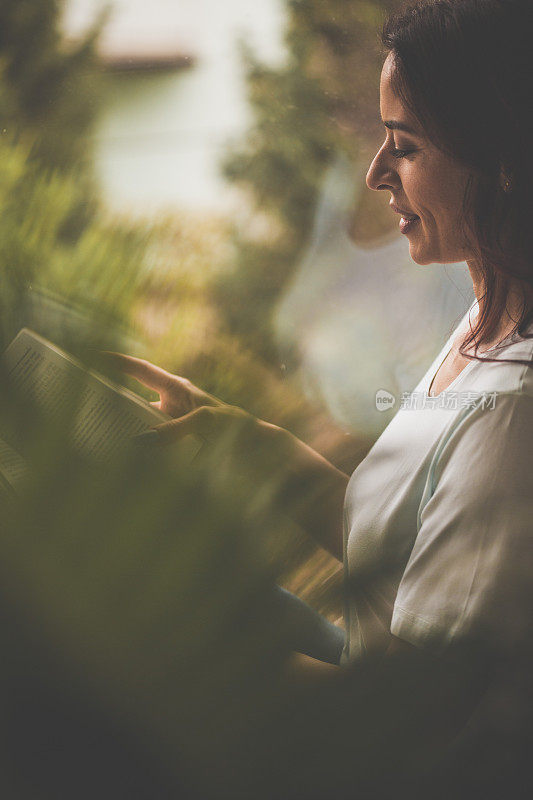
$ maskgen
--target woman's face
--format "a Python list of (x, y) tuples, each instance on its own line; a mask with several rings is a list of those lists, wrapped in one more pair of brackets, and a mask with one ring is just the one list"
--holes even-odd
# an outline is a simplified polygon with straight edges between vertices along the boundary
[(380, 92), (381, 116), (386, 129), (385, 141), (373, 160), (367, 175), (367, 185), (373, 190), (388, 190), (391, 194), (390, 208), (400, 215), (399, 231), (408, 238), (411, 257), (419, 264), (459, 262), (473, 257), (473, 248), (468, 244), (463, 228), (463, 200), (469, 172), (441, 151), (426, 138), (419, 124), (392, 89), (391, 80), (394, 68), (392, 53), (384, 63), (381, 77)]

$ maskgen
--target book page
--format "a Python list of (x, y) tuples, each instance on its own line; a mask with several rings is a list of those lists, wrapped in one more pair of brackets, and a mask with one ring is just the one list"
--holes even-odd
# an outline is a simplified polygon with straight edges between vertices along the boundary
[(28, 472), (26, 463), (22, 457), (13, 448), (0, 438), (0, 489), (16, 490), (20, 487)]
[[(28, 329), (23, 329), (5, 351), (4, 358), (11, 383), (16, 390), (39, 405), (52, 423), (70, 424), (73, 445), (85, 454), (100, 460), (108, 458), (131, 438), (158, 424), (170, 419), (141, 398), (92, 371), (88, 370), (71, 356)], [(195, 440), (196, 455), (202, 444)], [(73, 403), (77, 413), (72, 415)]]

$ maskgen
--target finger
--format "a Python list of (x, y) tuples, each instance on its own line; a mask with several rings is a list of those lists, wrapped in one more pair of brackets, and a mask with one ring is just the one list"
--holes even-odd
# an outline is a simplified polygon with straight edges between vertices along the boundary
[(166, 423), (161, 424), (153, 429), (158, 435), (157, 441), (161, 444), (169, 444), (173, 442), (178, 441), (191, 434), (197, 435), (204, 439), (208, 439), (214, 433), (217, 423), (215, 413), (212, 408), (205, 407), (201, 407), (179, 418)]
[(168, 388), (173, 376), (168, 372), (156, 366), (145, 360), (110, 351), (102, 351), (102, 354), (110, 366), (134, 378), (147, 387), (159, 392), (163, 391)]

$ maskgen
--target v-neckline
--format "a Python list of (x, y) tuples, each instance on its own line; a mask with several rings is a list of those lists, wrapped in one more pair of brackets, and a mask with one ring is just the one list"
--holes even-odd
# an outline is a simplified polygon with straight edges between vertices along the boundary
[[(460, 329), (459, 325), (448, 341), (451, 345), (436, 370), (431, 379), (426, 393), (428, 397), (437, 398), (442, 394), (452, 388), (456, 383), (475, 363), (479, 363), (479, 359), (472, 358), (460, 371), (447, 387), (435, 395), (431, 395), (431, 390), (438, 374), (441, 368), (453, 350), (453, 343), (455, 339), (455, 333)], [(514, 334), (510, 333), (496, 344), (481, 353), (483, 355), (499, 348), (508, 340), (512, 339)], [(461, 326), (465, 319), (469, 320), (472, 309), (478, 304), (475, 300), (463, 318)]]
[(463, 367), (452, 381), (438, 394), (431, 395), (431, 390), (438, 374), (451, 353), (453, 349), (453, 345), (448, 351), (436, 370), (430, 382), (427, 392), (428, 397), (437, 398), (444, 392), (448, 391), (458, 380), (465, 371), (475, 363), (475, 359), (471, 360)]
[(443, 358), (438, 365), (430, 380), (426, 393), (428, 397), (439, 397), (444, 391), (448, 391), (456, 382), (466, 369), (468, 369), (473, 362), (467, 363), (450, 384), (437, 395), (431, 395), (431, 390), (436, 378), (442, 367), (452, 352), (455, 339), (458, 333), (464, 328), (466, 333), (468, 327), (471, 331), (470, 320), (470, 316), (478, 303), (476, 298), (465, 314), (457, 327), (450, 336), (446, 344), (447, 346), (446, 352)]

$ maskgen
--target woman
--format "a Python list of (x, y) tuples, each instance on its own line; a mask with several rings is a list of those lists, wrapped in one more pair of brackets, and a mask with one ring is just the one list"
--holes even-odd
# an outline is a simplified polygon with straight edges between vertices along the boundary
[(337, 558), (344, 560), (347, 582), (345, 664), (403, 647), (441, 654), (463, 645), (481, 646), (483, 652), (499, 652), (529, 646), (533, 594), (529, 587), (533, 485), (530, 460), (533, 449), (533, 227), (529, 219), (533, 161), (528, 135), (533, 128), (529, 37), (533, 21), (531, 0), (422, 0), (386, 22), (382, 40), (388, 52), (381, 76), (381, 113), (386, 137), (367, 174), (369, 188), (390, 193), (391, 212), (399, 215), (400, 232), (407, 237), (412, 259), (419, 265), (467, 261), (477, 300), (411, 395), (350, 479), (288, 432), (227, 406), (180, 378), (139, 360), (117, 356), (120, 367), (160, 393), (162, 409), (177, 419), (150, 433), (148, 439), (166, 444), (192, 432), (213, 440), (243, 419), (251, 448), (258, 443), (291, 465), (293, 479), (310, 498), (298, 522)]

